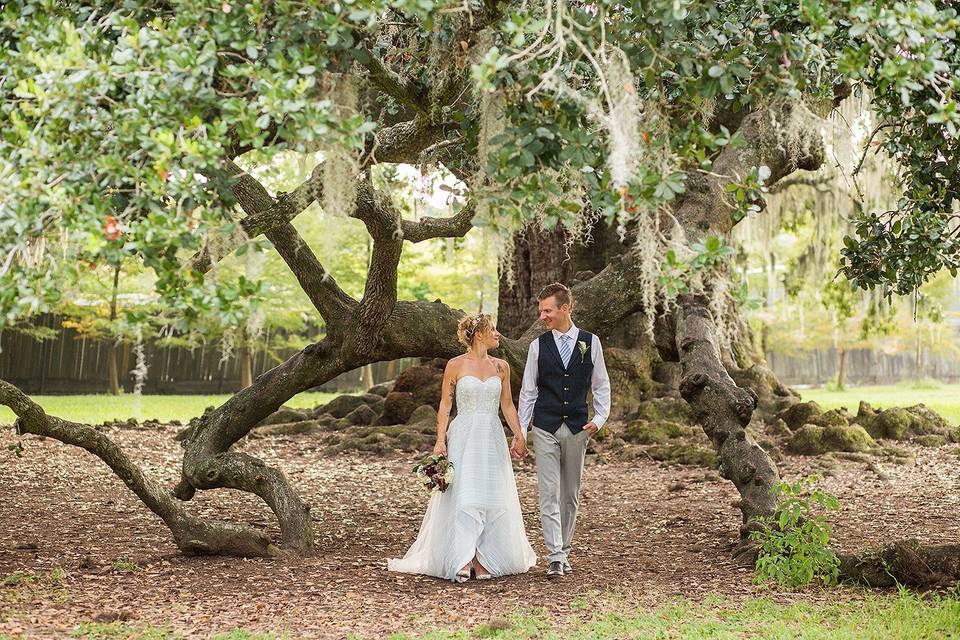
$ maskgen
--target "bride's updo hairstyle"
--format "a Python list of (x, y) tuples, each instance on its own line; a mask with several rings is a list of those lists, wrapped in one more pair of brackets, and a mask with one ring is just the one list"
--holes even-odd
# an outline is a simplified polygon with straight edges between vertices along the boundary
[(473, 315), (467, 316), (459, 321), (457, 332), (459, 342), (469, 349), (471, 347), (476, 336), (481, 335), (492, 329), (493, 325), (491, 317), (486, 314), (481, 313)]

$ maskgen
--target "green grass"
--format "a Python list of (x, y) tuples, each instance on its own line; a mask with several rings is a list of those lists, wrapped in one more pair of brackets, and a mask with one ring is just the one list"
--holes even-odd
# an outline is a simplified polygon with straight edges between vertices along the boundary
[(16, 571), (3, 577), (0, 581), (0, 586), (7, 587), (18, 587), (22, 585), (29, 584), (34, 581), (34, 577), (31, 575), (20, 571)]
[[(162, 421), (177, 420), (186, 423), (190, 418), (201, 415), (206, 407), (220, 405), (232, 396), (228, 394), (218, 395), (144, 395), (137, 399), (132, 393), (117, 396), (103, 395), (91, 395), (31, 396), (48, 414), (76, 422), (96, 424), (109, 420), (135, 418), (139, 420), (158, 419)], [(284, 404), (296, 408), (310, 408), (327, 402), (337, 395), (332, 393), (301, 393)], [(16, 417), (6, 406), (0, 406), (0, 424), (11, 424)]]
[[(87, 640), (183, 640), (183, 635), (178, 632), (163, 628), (146, 625), (130, 624), (122, 622), (110, 623), (86, 623), (78, 625), (71, 633), (72, 637)], [(290, 637), (286, 634), (269, 633), (267, 634), (251, 632), (240, 629), (236, 629), (208, 636), (210, 640), (269, 640), (286, 639)]]
[[(138, 408), (136, 399), (131, 393), (118, 396), (99, 395), (47, 396), (32, 396), (50, 414), (74, 421), (95, 424), (109, 420), (135, 417), (139, 419), (155, 418), (163, 421), (175, 419), (185, 423), (191, 418), (200, 415), (207, 406), (218, 406), (227, 400), (231, 395), (142, 395)], [(876, 408), (885, 408), (923, 403), (940, 413), (951, 424), (960, 424), (960, 384), (950, 385), (928, 381), (902, 383), (897, 385), (858, 387), (849, 387), (843, 391), (832, 391), (824, 388), (799, 390), (804, 400), (814, 400), (826, 409), (845, 406), (855, 414), (860, 400), (865, 400)], [(310, 408), (328, 401), (337, 395), (329, 393), (304, 393), (296, 396), (285, 404), (297, 408)], [(11, 423), (15, 417), (8, 408), (0, 406), (0, 423)]]
[(183, 636), (178, 633), (165, 629), (149, 626), (139, 626), (131, 625), (121, 622), (114, 622), (110, 623), (85, 623), (77, 626), (71, 633), (71, 637), (87, 640), (182, 640)]
[(949, 385), (930, 381), (921, 381), (917, 383), (906, 382), (895, 385), (854, 387), (849, 387), (842, 391), (833, 391), (825, 389), (804, 389), (798, 390), (804, 401), (814, 400), (825, 409), (830, 409), (845, 406), (852, 413), (856, 413), (860, 399), (869, 402), (874, 409), (884, 409), (897, 406), (904, 407), (922, 403), (941, 414), (950, 423), (954, 425), (960, 423), (960, 384)]
[(783, 640), (791, 639), (820, 640), (886, 640), (893, 637), (902, 640), (960, 637), (960, 601), (956, 597), (924, 599), (906, 592), (889, 596), (867, 594), (864, 601), (841, 599), (829, 604), (806, 604), (780, 605), (763, 598), (750, 600), (738, 606), (719, 604), (715, 601), (698, 604), (683, 600), (678, 600), (651, 610), (628, 610), (595, 611), (591, 616), (562, 625), (555, 625), (542, 610), (506, 618), (496, 618), (489, 623), (474, 628), (430, 633), (420, 636), (393, 634), (389, 640), (466, 640), (474, 638), (495, 638), (503, 640), (551, 639), (568, 640), (639, 638), (664, 638), (689, 640), (758, 639)]
[[(388, 640), (471, 640), (479, 638), (494, 638), (502, 640), (618, 640), (628, 638), (686, 640), (886, 640), (920, 640), (960, 638), (960, 598), (957, 594), (921, 596), (905, 590), (890, 594), (837, 590), (824, 602), (776, 603), (767, 598), (752, 598), (736, 605), (720, 596), (709, 596), (700, 602), (674, 598), (655, 608), (640, 608), (615, 597), (577, 598), (572, 604), (574, 616), (566, 620), (557, 620), (542, 607), (495, 615), (489, 622), (478, 626), (447, 631), (433, 631), (424, 635), (392, 634)], [(181, 640), (183, 636), (173, 629), (130, 622), (82, 623), (71, 632), (71, 637), (91, 640)], [(270, 640), (298, 637), (290, 632), (251, 632), (239, 628), (210, 635), (211, 640)], [(801, 599), (804, 592), (796, 592), (795, 599)]]
[(112, 565), (115, 570), (127, 573), (135, 573), (140, 571), (143, 569), (135, 562), (126, 558), (122, 558), (114, 561)]

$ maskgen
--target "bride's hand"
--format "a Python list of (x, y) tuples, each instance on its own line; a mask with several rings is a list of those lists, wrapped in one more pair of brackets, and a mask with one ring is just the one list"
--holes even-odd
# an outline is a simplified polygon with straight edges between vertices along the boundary
[(447, 456), (447, 448), (445, 442), (439, 440), (435, 445), (433, 450), (433, 454), (439, 456)]
[(523, 459), (527, 454), (527, 446), (525, 440), (519, 436), (515, 436), (511, 446), (511, 452), (516, 459), (519, 460)]

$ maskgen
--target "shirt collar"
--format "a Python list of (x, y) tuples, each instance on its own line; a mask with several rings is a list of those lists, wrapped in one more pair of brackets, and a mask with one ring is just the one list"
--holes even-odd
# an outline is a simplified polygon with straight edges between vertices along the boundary
[(563, 333), (556, 329), (551, 330), (555, 339), (558, 341), (561, 335), (568, 335), (572, 339), (576, 339), (579, 331), (575, 324), (571, 323), (571, 327), (567, 332)]

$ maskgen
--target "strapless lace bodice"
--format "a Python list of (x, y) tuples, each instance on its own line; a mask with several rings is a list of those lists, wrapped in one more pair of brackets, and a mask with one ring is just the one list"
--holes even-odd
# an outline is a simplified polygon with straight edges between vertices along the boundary
[(457, 414), (476, 413), (486, 413), (497, 414), (499, 409), (501, 389), (500, 377), (494, 376), (483, 380), (471, 375), (460, 377), (457, 382), (456, 389)]

